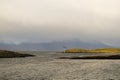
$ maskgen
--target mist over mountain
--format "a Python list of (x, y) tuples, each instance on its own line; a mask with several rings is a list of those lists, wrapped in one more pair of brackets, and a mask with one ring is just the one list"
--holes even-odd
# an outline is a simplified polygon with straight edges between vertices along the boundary
[[(120, 48), (120, 21), (120, 0), (0, 0), (0, 41), (6, 42), (7, 43), (1, 45), (3, 46), (7, 46), (5, 47), (14, 46), (9, 48), (21, 49), (21, 46), (25, 46), (25, 50), (27, 48), (32, 49), (37, 46), (39, 46), (38, 49), (61, 49), (61, 46), (63, 46), (63, 44), (68, 47), (90, 47), (101, 47), (102, 44), (104, 48), (105, 43), (106, 45), (115, 46), (119, 46)], [(71, 40), (72, 39), (79, 39), (83, 41), (84, 42), (79, 41), (81, 42), (71, 41), (69, 44), (67, 41), (64, 43), (64, 41), (60, 42), (59, 40)], [(21, 44), (19, 45), (15, 45), (10, 43)], [(50, 43), (45, 43), (39, 44), (42, 42), (48, 42)], [(30, 46), (26, 46), (29, 45), (32, 44), (35, 47)], [(59, 41), (57, 42), (51, 42), (53, 41)], [(28, 42), (26, 43), (21, 43), (23, 42)], [(94, 41), (98, 41), (94, 43)], [(32, 41), (33, 43), (31, 44)], [(10, 44), (5, 44), (8, 43)]]
[(49, 51), (61, 51), (65, 49), (63, 48), (98, 48), (109, 47), (113, 47), (111, 46), (110, 46), (101, 42), (86, 42), (78, 40), (70, 40), (68, 41), (60, 41), (48, 42), (44, 43), (46, 42), (42, 43), (28, 43), (14, 44), (12, 43), (10, 44), (2, 42), (0, 44), (0, 49), (15, 50), (28, 50), (33, 51), (34, 50)]

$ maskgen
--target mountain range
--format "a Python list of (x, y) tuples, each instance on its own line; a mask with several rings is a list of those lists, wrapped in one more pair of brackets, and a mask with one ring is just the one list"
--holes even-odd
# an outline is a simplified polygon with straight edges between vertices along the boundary
[(78, 40), (73, 40), (69, 41), (60, 41), (48, 42), (44, 43), (46, 42), (42, 43), (28, 43), (14, 44), (15, 43), (11, 44), (13, 43), (10, 44), (2, 42), (0, 44), (0, 49), (11, 50), (26, 50), (24, 51), (28, 50), (33, 51), (39, 50), (46, 51), (61, 51), (68, 48), (89, 48), (87, 49), (92, 48), (101, 48), (105, 47), (103, 48), (108, 47), (113, 47), (111, 46), (110, 46), (104, 43), (100, 42), (86, 42)]

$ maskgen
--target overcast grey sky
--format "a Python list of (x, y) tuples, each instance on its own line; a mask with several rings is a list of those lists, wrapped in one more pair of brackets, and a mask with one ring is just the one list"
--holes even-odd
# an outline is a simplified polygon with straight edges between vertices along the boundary
[(95, 40), (105, 42), (109, 44), (111, 44), (118, 45), (120, 38), (120, 0), (0, 0), (0, 39), (1, 41), (12, 42), (22, 42), (26, 41), (35, 42), (39, 42), (50, 41), (75, 39), (86, 40), (84, 41)]

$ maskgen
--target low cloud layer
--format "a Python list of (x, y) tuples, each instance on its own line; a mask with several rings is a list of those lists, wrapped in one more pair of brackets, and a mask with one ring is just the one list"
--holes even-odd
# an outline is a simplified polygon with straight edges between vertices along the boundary
[(61, 40), (78, 39), (87, 41), (91, 41), (93, 40), (105, 42), (107, 44), (116, 45), (120, 45), (119, 43), (120, 37), (119, 38), (120, 30), (119, 24), (120, 18), (120, 1), (118, 0), (1, 0), (0, 3), (0, 39), (1, 41), (12, 42), (25, 42), (23, 41), (36, 42), (54, 41)]

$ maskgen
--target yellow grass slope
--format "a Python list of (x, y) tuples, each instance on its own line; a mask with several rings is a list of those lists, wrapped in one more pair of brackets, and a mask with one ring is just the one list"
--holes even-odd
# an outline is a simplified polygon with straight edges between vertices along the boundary
[(80, 49), (74, 48), (76, 49), (69, 49), (65, 50), (65, 53), (120, 53), (120, 48), (106, 48), (92, 49)]

